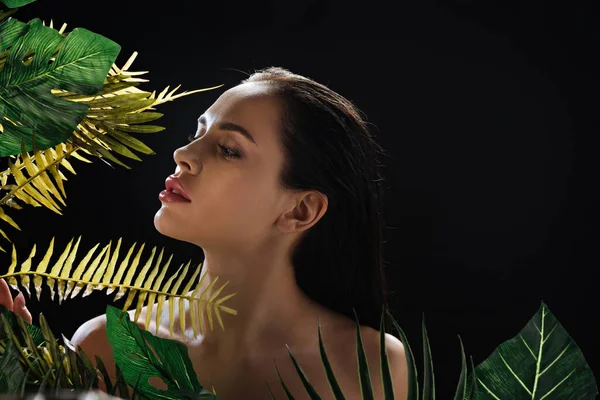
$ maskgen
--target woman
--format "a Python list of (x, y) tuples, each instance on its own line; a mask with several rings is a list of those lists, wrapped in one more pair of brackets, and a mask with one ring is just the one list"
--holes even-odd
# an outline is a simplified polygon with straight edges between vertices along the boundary
[[(206, 330), (194, 340), (189, 311), (186, 307), (186, 332), (175, 331), (175, 338), (186, 344), (200, 383), (223, 399), (270, 399), (265, 381), (278, 399), (286, 398), (275, 369), (274, 361), (296, 400), (308, 398), (286, 349), (286, 343), (323, 399), (333, 398), (319, 355), (317, 321), (321, 323), (324, 342), (334, 371), (347, 399), (361, 399), (357, 370), (354, 309), (359, 317), (376, 399), (383, 399), (379, 360), (379, 321), (386, 294), (382, 255), (382, 187), (376, 159), (381, 149), (368, 132), (367, 126), (352, 103), (323, 85), (282, 68), (272, 67), (257, 72), (221, 95), (199, 119), (197, 130), (190, 143), (174, 151), (175, 173), (166, 180), (166, 190), (159, 195), (162, 206), (155, 216), (155, 227), (161, 234), (198, 245), (206, 254), (201, 275), (229, 283), (221, 294), (238, 293), (228, 301), (228, 306), (238, 311), (238, 315), (223, 314), (224, 329)], [(102, 315), (83, 324), (71, 339), (89, 355), (99, 355), (107, 366), (113, 365), (112, 351), (105, 334), (106, 317)], [(407, 370), (403, 346), (393, 335), (386, 333), (386, 344), (397, 400), (407, 397)], [(168, 307), (165, 306), (158, 335), (169, 338)], [(15, 311), (27, 312), (21, 294), (15, 301)], [(142, 326), (146, 312), (145, 308), (137, 322)]]

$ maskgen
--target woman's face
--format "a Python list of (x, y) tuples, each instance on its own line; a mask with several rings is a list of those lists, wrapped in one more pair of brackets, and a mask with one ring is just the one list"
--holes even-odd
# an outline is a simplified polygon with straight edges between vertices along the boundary
[[(174, 174), (179, 180), (190, 202), (170, 202), (161, 200), (162, 205), (154, 217), (155, 228), (166, 236), (196, 244), (204, 249), (232, 250), (251, 249), (257, 247), (274, 232), (274, 224), (280, 215), (289, 205), (285, 193), (278, 183), (278, 178), (284, 159), (280, 141), (280, 120), (281, 106), (274, 96), (267, 93), (264, 83), (245, 83), (227, 90), (216, 101), (199, 119), (194, 141), (174, 151), (174, 159), (177, 165)], [(252, 139), (236, 131), (235, 124), (251, 134)]]

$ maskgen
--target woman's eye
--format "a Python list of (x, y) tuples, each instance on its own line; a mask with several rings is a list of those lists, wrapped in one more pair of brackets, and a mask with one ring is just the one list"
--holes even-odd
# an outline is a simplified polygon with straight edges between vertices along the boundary
[[(241, 156), (230, 148), (220, 145), (219, 146), (220, 150), (221, 148), (221, 156), (226, 159), (241, 158)], [(188, 137), (188, 142), (192, 142), (197, 139), (194, 134), (190, 134)]]
[(236, 153), (230, 149), (224, 146), (219, 145), (222, 151), (221, 152), (223, 158), (229, 159), (236, 158), (240, 158), (239, 154)]

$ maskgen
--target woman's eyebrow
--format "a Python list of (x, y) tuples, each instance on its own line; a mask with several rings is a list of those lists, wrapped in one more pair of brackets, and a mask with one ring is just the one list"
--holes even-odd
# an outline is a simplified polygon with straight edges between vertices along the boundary
[[(245, 129), (239, 125), (235, 124), (231, 122), (218, 122), (217, 127), (221, 130), (225, 130), (240, 133), (255, 144), (257, 144), (250, 132)], [(206, 119), (204, 115), (203, 115), (198, 119), (198, 123), (206, 125)]]

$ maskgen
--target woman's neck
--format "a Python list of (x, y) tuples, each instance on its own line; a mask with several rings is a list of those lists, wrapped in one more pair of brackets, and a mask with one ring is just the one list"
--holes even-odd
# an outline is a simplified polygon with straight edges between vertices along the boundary
[(246, 257), (242, 260), (231, 257), (224, 259), (215, 258), (208, 253), (204, 261), (200, 278), (206, 275), (203, 281), (201, 292), (213, 279), (218, 278), (211, 291), (211, 294), (228, 281), (228, 283), (218, 296), (220, 298), (232, 293), (237, 293), (223, 304), (237, 311), (237, 315), (220, 312), (225, 330), (223, 331), (213, 314), (213, 331), (210, 330), (207, 315), (204, 311), (203, 323), (204, 331), (196, 345), (209, 354), (221, 360), (238, 360), (242, 358), (258, 356), (269, 349), (279, 349), (286, 352), (286, 343), (293, 349), (293, 344), (306, 342), (307, 323), (315, 327), (314, 331), (310, 328), (310, 334), (316, 338), (317, 317), (319, 306), (304, 294), (297, 285), (291, 263), (281, 261), (286, 258), (267, 254), (254, 258)]

